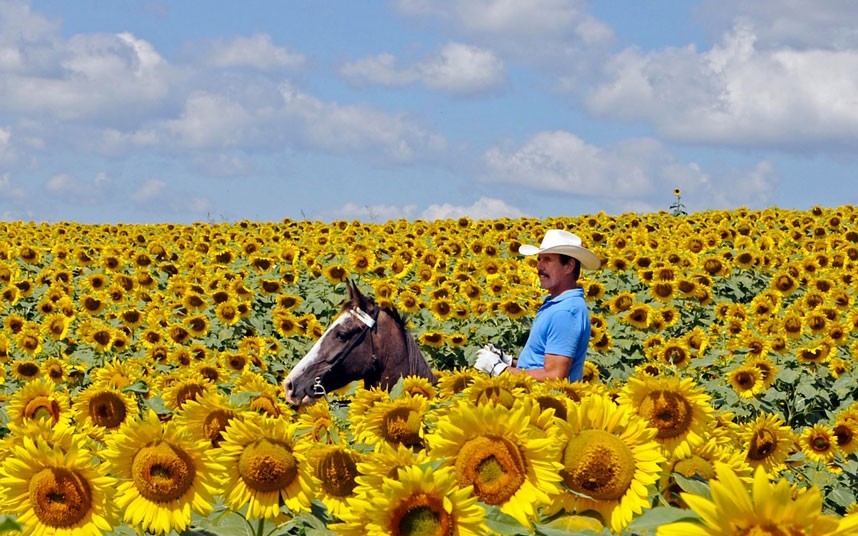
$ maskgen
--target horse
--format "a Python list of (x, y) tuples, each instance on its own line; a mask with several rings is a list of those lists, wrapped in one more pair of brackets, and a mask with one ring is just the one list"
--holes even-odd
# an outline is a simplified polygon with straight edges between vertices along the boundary
[(371, 296), (365, 296), (351, 280), (345, 280), (349, 298), (342, 304), (340, 313), (306, 354), (283, 380), (282, 386), (287, 402), (295, 407), (312, 403), (329, 392), (340, 388), (356, 380), (363, 379), (364, 388), (379, 387), (388, 391), (401, 378), (407, 376), (423, 376), (435, 385), (437, 380), (414, 338), (406, 328), (404, 319), (395, 308), (379, 306)]

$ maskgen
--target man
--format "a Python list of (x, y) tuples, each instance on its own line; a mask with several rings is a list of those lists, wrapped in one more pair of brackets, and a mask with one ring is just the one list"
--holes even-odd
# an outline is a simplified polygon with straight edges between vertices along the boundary
[(572, 382), (581, 380), (590, 336), (590, 319), (582, 288), (577, 284), (581, 268), (596, 269), (600, 266), (599, 258), (583, 246), (580, 237), (564, 230), (548, 230), (540, 246), (523, 245), (518, 249), (521, 255), (537, 255), (537, 272), (541, 286), (550, 293), (538, 311), (525, 345), (514, 367), (511, 357), (490, 345), (478, 351), (474, 367), (495, 376), (505, 371), (512, 374), (527, 374), (539, 380), (567, 378)]

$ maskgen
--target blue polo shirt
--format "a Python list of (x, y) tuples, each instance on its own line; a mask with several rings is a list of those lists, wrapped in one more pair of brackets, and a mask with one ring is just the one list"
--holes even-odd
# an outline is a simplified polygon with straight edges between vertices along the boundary
[(557, 297), (547, 297), (537, 313), (524, 348), (518, 358), (517, 367), (523, 369), (544, 368), (545, 354), (555, 354), (569, 357), (572, 361), (568, 377), (569, 381), (581, 381), (583, 374), (583, 367), (587, 352), (591, 331), (589, 314), (582, 287), (565, 291)]

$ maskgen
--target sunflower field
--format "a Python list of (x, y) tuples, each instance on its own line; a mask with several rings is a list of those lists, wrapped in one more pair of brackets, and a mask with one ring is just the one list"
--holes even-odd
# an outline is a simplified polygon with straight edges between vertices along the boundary
[[(858, 208), (846, 206), (803, 211), (771, 209), (480, 220), (392, 221), (384, 223), (299, 221), (137, 225), (0, 222), (0, 534), (127, 535), (540, 535), (858, 535)], [(602, 259), (601, 269), (582, 273), (593, 331), (583, 382), (536, 381), (521, 375), (488, 376), (472, 368), (475, 351), (490, 342), (514, 355), (523, 345), (535, 312), (545, 295), (535, 274), (535, 259), (516, 254), (521, 243), (539, 243), (546, 229), (572, 230)], [(286, 405), (280, 383), (340, 311), (349, 279), (380, 306), (398, 310), (438, 375), (437, 385), (416, 377), (405, 378), (388, 392), (353, 383), (301, 409)]]

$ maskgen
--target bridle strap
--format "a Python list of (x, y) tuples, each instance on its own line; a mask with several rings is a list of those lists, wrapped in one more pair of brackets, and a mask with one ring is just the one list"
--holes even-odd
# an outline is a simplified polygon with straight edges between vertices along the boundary
[[(344, 359), (355, 347), (361, 343), (369, 331), (377, 332), (377, 320), (379, 308), (376, 308), (371, 316), (361, 309), (356, 308), (346, 311), (361, 322), (364, 326), (359, 334), (349, 342), (349, 345), (340, 352), (332, 359), (328, 362), (334, 365)], [(370, 334), (370, 340), (373, 362), (377, 359), (374, 346), (374, 342)]]

